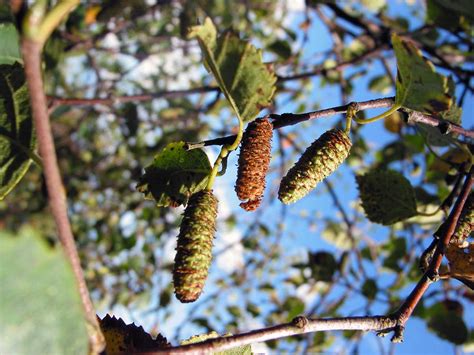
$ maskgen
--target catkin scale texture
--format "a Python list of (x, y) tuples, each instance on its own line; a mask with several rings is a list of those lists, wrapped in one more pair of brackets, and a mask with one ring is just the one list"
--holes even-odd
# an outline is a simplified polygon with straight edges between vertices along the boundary
[(191, 196), (185, 210), (178, 237), (177, 248), (173, 272), (173, 279), (176, 297), (183, 303), (194, 302), (200, 296), (206, 280), (212, 257), (212, 248), (215, 231), (218, 201), (211, 191), (203, 190)]
[(239, 200), (244, 201), (239, 206), (248, 211), (252, 211), (259, 207), (265, 187), (265, 178), (269, 167), (271, 156), (271, 143), (273, 132), (273, 124), (266, 118), (255, 120), (249, 124), (243, 136), (238, 163), (238, 169), (237, 180), (235, 188)]
[(458, 222), (457, 226), (453, 235), (450, 242), (459, 246), (463, 246), (465, 242), (470, 235), (474, 229), (474, 195), (471, 193), (465, 203), (466, 205), (462, 214)]
[(349, 137), (344, 131), (337, 129), (333, 129), (326, 132), (317, 139), (302, 155), (296, 164), (292, 167), (281, 181), (278, 196), (281, 201), (286, 204), (294, 203), (309, 193), (318, 183), (335, 171), (342, 162), (347, 158), (352, 144)]

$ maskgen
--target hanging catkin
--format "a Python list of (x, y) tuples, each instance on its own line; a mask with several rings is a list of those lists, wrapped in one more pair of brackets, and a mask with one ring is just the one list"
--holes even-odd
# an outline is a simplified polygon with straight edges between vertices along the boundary
[(317, 184), (336, 170), (339, 165), (347, 158), (352, 144), (349, 137), (344, 131), (337, 129), (333, 129), (326, 132), (314, 142), (302, 155), (298, 161), (288, 172), (281, 182), (279, 190), (279, 199), (286, 204), (294, 203), (303, 197), (316, 187)]
[(460, 246), (464, 246), (465, 242), (474, 229), (474, 195), (470, 194), (467, 200), (466, 200), (462, 215), (459, 219), (457, 226), (453, 235), (450, 241), (453, 244)]
[(273, 124), (266, 118), (255, 120), (249, 124), (243, 136), (238, 163), (238, 173), (235, 188), (239, 200), (244, 201), (239, 206), (248, 211), (252, 211), (259, 207), (265, 187), (265, 179), (269, 166), (271, 155), (271, 143), (273, 132)]
[(200, 296), (206, 280), (212, 257), (212, 248), (215, 231), (218, 201), (211, 191), (203, 190), (191, 196), (185, 210), (178, 237), (177, 250), (173, 272), (173, 278), (176, 297), (183, 303), (194, 302)]

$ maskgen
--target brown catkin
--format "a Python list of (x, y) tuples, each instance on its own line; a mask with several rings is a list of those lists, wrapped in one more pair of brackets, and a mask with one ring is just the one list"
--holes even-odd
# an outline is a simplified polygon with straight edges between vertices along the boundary
[(265, 178), (268, 170), (271, 157), (271, 143), (273, 132), (273, 124), (266, 118), (255, 120), (249, 124), (243, 136), (238, 163), (238, 172), (235, 190), (240, 201), (244, 201), (239, 206), (248, 211), (252, 211), (259, 207), (265, 187)]
[(198, 299), (203, 289), (208, 273), (212, 257), (212, 248), (215, 231), (218, 201), (211, 191), (203, 190), (191, 196), (185, 210), (178, 237), (177, 250), (173, 272), (173, 279), (176, 297), (183, 303), (193, 302)]
[(292, 167), (281, 181), (278, 196), (281, 201), (286, 204), (294, 203), (303, 197), (316, 187), (317, 184), (336, 170), (339, 165), (347, 158), (352, 144), (349, 137), (344, 131), (337, 129), (333, 129), (326, 132), (317, 139), (302, 155), (296, 164)]

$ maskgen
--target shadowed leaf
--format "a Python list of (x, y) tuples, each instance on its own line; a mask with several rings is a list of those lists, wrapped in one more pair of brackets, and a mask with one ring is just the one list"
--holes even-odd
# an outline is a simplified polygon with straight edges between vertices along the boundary
[(152, 164), (145, 169), (145, 173), (141, 178), (137, 186), (137, 190), (145, 194), (146, 198), (154, 198), (158, 206), (171, 206), (175, 207), (187, 203), (188, 198), (193, 194), (203, 189), (206, 185), (211, 168), (208, 157), (202, 149), (185, 150), (185, 142), (174, 142), (169, 144), (160, 152), (156, 155)]
[(16, 186), (28, 169), (31, 163), (28, 153), (29, 150), (34, 150), (35, 144), (35, 138), (34, 134), (30, 108), (29, 97), (22, 65), (17, 62), (12, 65), (0, 65), (0, 201)]
[(356, 177), (362, 202), (362, 206), (368, 218), (373, 222), (388, 225), (407, 219), (417, 214), (415, 195), (414, 191), (409, 181), (402, 175), (396, 171), (388, 170), (372, 170), (364, 175), (360, 175)]
[(150, 350), (164, 349), (170, 346), (166, 338), (159, 334), (155, 339), (140, 326), (137, 326), (133, 323), (128, 325), (120, 318), (118, 319), (107, 314), (104, 318), (98, 320), (106, 341), (106, 348), (104, 354), (113, 354), (115, 355), (135, 353)]

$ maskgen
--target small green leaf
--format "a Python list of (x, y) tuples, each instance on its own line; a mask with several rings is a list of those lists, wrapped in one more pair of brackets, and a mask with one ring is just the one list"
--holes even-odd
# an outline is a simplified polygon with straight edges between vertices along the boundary
[(463, 26), (463, 19), (472, 24), (474, 21), (474, 3), (470, 0), (458, 0), (454, 1), (448, 0), (427, 0), (427, 21), (441, 27), (452, 30), (456, 30), (460, 25)]
[(291, 47), (287, 41), (281, 40), (276, 40), (270, 44), (268, 48), (268, 49), (276, 54), (284, 60), (288, 59), (291, 55), (292, 54)]
[(362, 5), (372, 12), (376, 13), (377, 12), (381, 11), (386, 5), (386, 0), (361, 0)]
[(29, 100), (29, 96), (23, 68), (21, 64), (17, 62), (12, 65), (0, 65), (0, 200), (4, 199), (7, 194), (14, 188), (25, 174), (31, 164), (30, 153), (35, 147), (35, 137), (34, 133)]
[(468, 337), (468, 330), (465, 323), (461, 317), (453, 312), (445, 311), (431, 317), (428, 322), (428, 328), (435, 332), (440, 338), (445, 339), (454, 344), (458, 345), (462, 344), (467, 341)]
[(188, 33), (188, 38), (197, 38), (203, 52), (205, 66), (214, 76), (218, 84), (237, 115), (244, 121), (250, 121), (254, 119), (262, 108), (269, 106), (275, 90), (276, 77), (272, 69), (263, 63), (261, 50), (257, 49), (247, 41), (241, 40), (234, 32), (227, 31), (217, 38), (217, 30), (210, 19), (207, 17), (203, 25), (191, 27)]
[(430, 126), (422, 123), (416, 123), (416, 126), (421, 135), (430, 146), (438, 146), (442, 147), (447, 146), (451, 144), (456, 144), (456, 139), (450, 135), (447, 135), (440, 132), (439, 128)]
[(61, 250), (52, 249), (31, 230), (21, 230), (20, 235), (11, 235), (5, 232), (0, 232), (0, 282), (1, 286), (0, 299), (0, 354), (86, 354), (88, 350), (88, 338), (78, 291), (72, 271)]
[(19, 44), (19, 36), (16, 28), (14, 23), (14, 19), (11, 13), (10, 8), (7, 2), (0, 4), (0, 37), (1, 41), (0, 50), (0, 64), (7, 64), (11, 65), (18, 61), (22, 62)]
[(375, 77), (371, 79), (368, 85), (369, 90), (376, 93), (387, 94), (391, 91), (392, 87), (392, 83), (388, 75), (381, 75)]
[(414, 110), (429, 113), (437, 113), (448, 110), (452, 103), (452, 98), (449, 94), (448, 78), (436, 73), (433, 64), (423, 57), (420, 51), (411, 43), (401, 38), (397, 35), (393, 33), (392, 38), (392, 42), (397, 60), (398, 73), (397, 74), (395, 103), (402, 106)]
[(390, 225), (411, 217), (417, 214), (415, 195), (414, 191), (410, 183), (404, 176), (397, 172), (392, 170), (383, 170), (375, 169), (365, 174), (356, 177), (362, 202), (362, 206), (368, 218), (373, 222), (385, 225)]
[(321, 236), (324, 240), (333, 245), (337, 248), (341, 250), (347, 250), (351, 249), (353, 244), (347, 233), (347, 230), (341, 224), (331, 220), (328, 220), (325, 229), (322, 231)]
[(367, 299), (372, 300), (376, 297), (378, 290), (377, 284), (375, 280), (370, 278), (365, 280), (364, 284), (362, 286), (362, 293)]
[(261, 311), (259, 307), (256, 304), (249, 302), (246, 307), (247, 312), (249, 312), (252, 316), (256, 317), (260, 315)]
[(391, 237), (386, 244), (382, 246), (383, 251), (388, 253), (387, 257), (383, 260), (383, 266), (392, 270), (397, 271), (401, 271), (400, 263), (402, 259), (406, 254), (407, 250), (406, 239), (402, 237), (396, 238)]
[(160, 152), (156, 155), (152, 164), (145, 169), (145, 173), (141, 178), (137, 186), (137, 190), (145, 194), (145, 198), (154, 198), (158, 206), (178, 206), (182, 204), (186, 204), (189, 197), (193, 194), (205, 188), (211, 168), (208, 157), (202, 149), (185, 150), (185, 142), (174, 142), (169, 144)]
[(316, 281), (320, 281), (331, 282), (335, 273), (338, 268), (338, 264), (334, 257), (332, 253), (322, 251), (321, 252), (309, 253), (309, 266), (312, 272), (312, 276)]
[(302, 314), (304, 312), (305, 306), (304, 302), (297, 297), (291, 296), (287, 298), (283, 304), (282, 308), (288, 312), (287, 321), (290, 321), (297, 316)]

